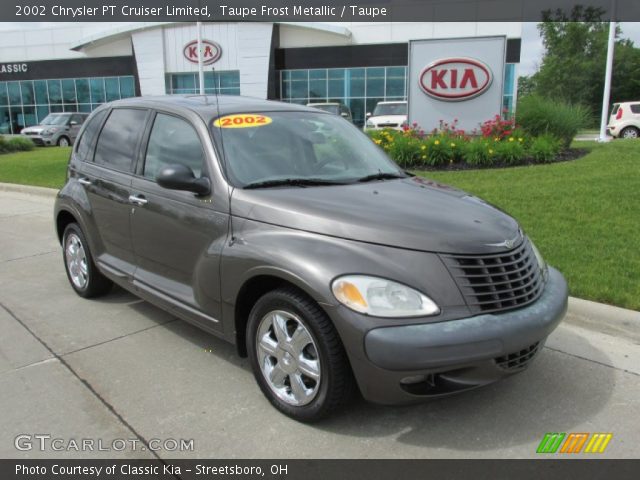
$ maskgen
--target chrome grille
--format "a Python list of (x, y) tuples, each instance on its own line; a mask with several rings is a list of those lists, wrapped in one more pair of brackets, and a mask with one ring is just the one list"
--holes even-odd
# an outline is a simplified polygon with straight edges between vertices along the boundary
[(520, 307), (536, 300), (542, 292), (544, 281), (534, 253), (526, 236), (519, 246), (509, 251), (503, 253), (484, 255), (461, 255), (445, 254), (441, 256), (463, 295), (468, 306), (474, 313), (484, 313), (501, 311)]
[(536, 343), (519, 351), (495, 358), (497, 366), (502, 369), (508, 371), (517, 371), (525, 368), (535, 356), (538, 352), (540, 348), (540, 342), (536, 342)]

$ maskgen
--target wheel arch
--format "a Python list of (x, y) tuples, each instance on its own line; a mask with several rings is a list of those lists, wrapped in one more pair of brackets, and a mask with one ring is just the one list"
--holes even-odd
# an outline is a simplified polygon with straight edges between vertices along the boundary
[(247, 357), (246, 342), (246, 329), (250, 312), (253, 307), (260, 297), (269, 292), (279, 288), (288, 287), (293, 288), (313, 301), (324, 311), (323, 304), (312, 295), (310, 287), (298, 279), (294, 279), (280, 273), (268, 272), (261, 272), (245, 280), (238, 292), (235, 299), (234, 312), (235, 341), (238, 354), (242, 357)]
[(58, 212), (56, 216), (56, 231), (59, 241), (62, 245), (64, 231), (70, 223), (79, 223), (75, 215), (68, 210), (64, 209)]

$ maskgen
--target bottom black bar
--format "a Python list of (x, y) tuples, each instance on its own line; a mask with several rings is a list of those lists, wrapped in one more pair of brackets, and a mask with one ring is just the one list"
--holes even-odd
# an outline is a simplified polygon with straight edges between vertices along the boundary
[(34, 480), (52, 479), (63, 480), (94, 479), (117, 480), (179, 479), (183, 480), (228, 477), (252, 479), (323, 480), (364, 480), (463, 479), (477, 480), (514, 479), (557, 480), (576, 479), (583, 480), (609, 478), (618, 480), (637, 479), (640, 471), (640, 460), (558, 459), (524, 460), (213, 460), (54, 460), (17, 460), (1, 459), (0, 464), (0, 476), (2, 480), (11, 479)]

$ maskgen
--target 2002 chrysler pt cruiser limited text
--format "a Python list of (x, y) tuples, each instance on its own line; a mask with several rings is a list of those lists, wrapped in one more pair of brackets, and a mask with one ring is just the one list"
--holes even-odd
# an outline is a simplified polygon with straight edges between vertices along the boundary
[(249, 357), (259, 387), (276, 409), (303, 422), (319, 419), (346, 402), (357, 388), (367, 400), (387, 404), (406, 403), (476, 388), (525, 369), (566, 312), (568, 291), (561, 273), (548, 266), (513, 217), (462, 191), (403, 172), (368, 138), (345, 119), (312, 108), (239, 97), (186, 96), (128, 99), (100, 106), (85, 123), (70, 157), (67, 182), (56, 198), (55, 221), (70, 285), (83, 298), (105, 294), (114, 283), (211, 333), (236, 344), (239, 354)]

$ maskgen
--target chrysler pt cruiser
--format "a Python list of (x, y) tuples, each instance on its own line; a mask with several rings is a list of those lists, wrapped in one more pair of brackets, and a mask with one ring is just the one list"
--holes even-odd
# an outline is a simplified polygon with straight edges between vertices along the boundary
[(237, 97), (174, 96), (127, 99), (100, 106), (86, 121), (71, 154), (66, 183), (56, 198), (55, 221), (69, 283), (78, 295), (89, 298), (107, 293), (113, 283), (197, 326), (236, 345), (238, 354), (249, 358), (258, 385), (270, 402), (285, 414), (302, 421), (315, 421), (340, 407), (358, 390), (366, 400), (386, 404), (408, 403), (469, 390), (525, 370), (566, 311), (568, 290), (561, 273), (549, 266), (513, 218), (471, 194), (404, 172), (358, 129), (340, 117), (302, 106)]

